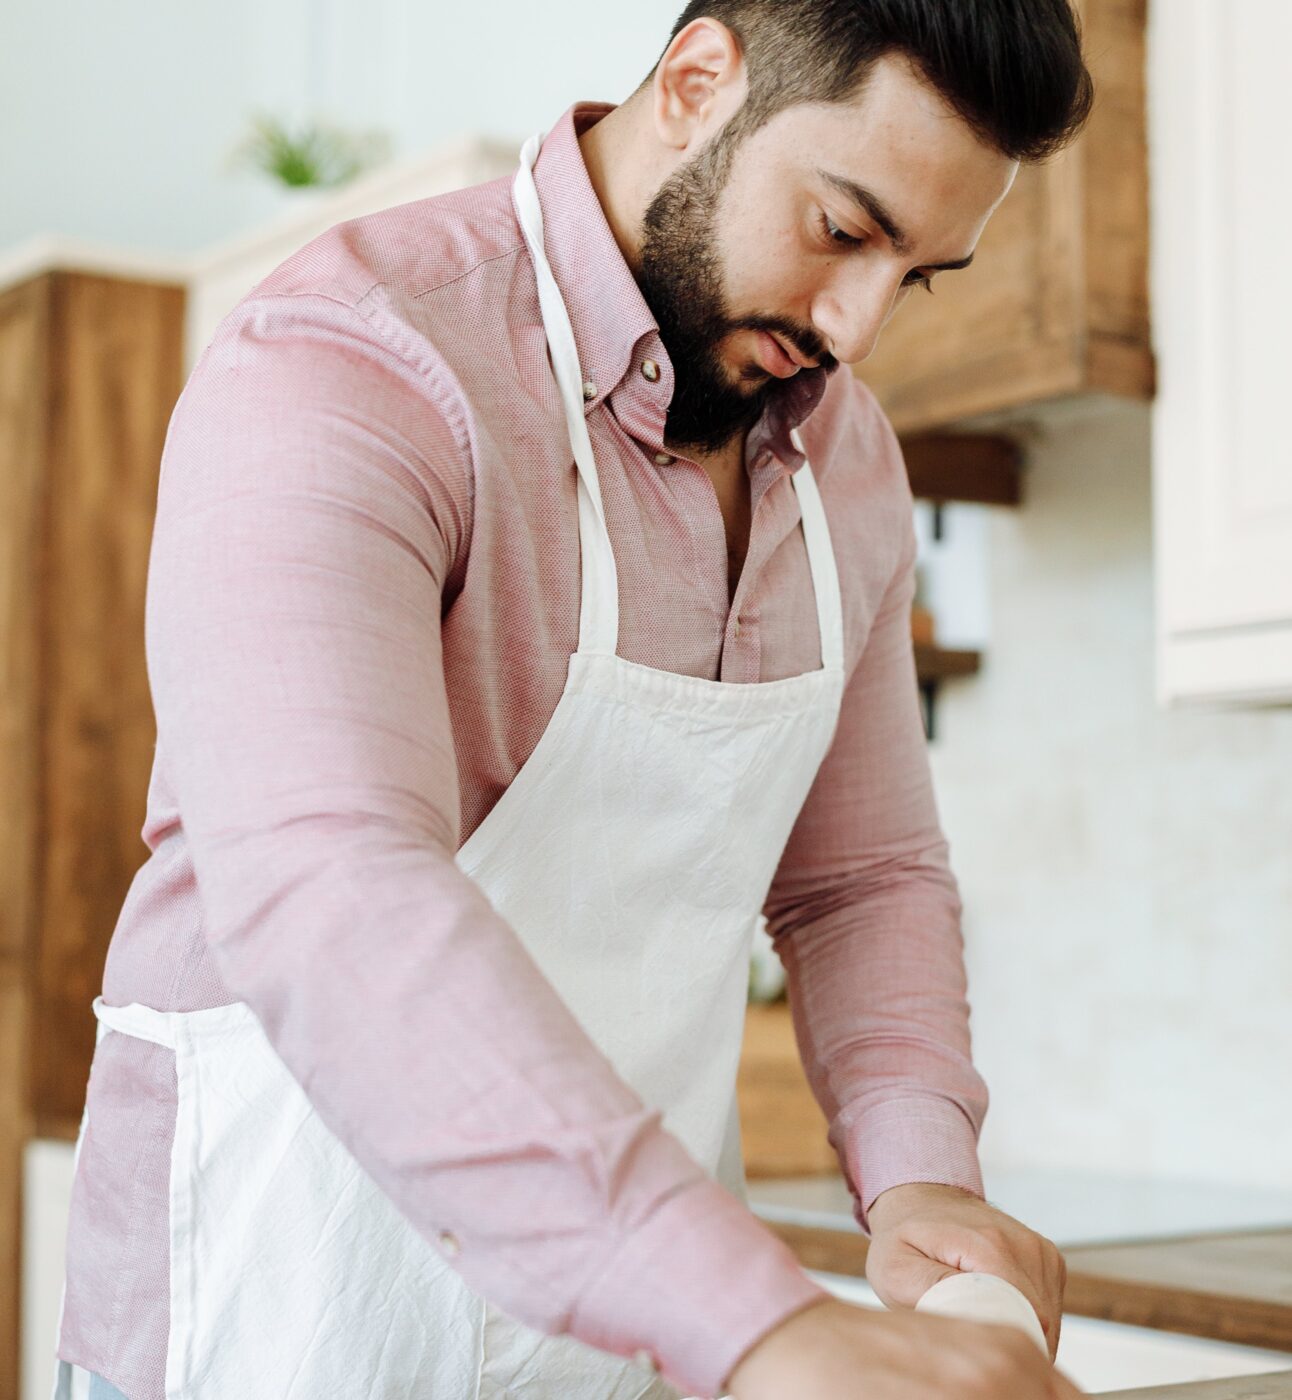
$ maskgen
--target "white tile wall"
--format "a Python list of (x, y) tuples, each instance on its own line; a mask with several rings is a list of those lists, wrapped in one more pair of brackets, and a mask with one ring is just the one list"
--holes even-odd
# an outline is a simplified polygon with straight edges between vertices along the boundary
[(943, 688), (931, 756), (942, 817), (964, 901), (975, 1058), (993, 1093), (980, 1147), (984, 1161), (1001, 1168), (1037, 1166), (1292, 1188), (1292, 708), (1194, 713), (1158, 710), (1154, 697), (1148, 408), (1106, 402), (1039, 419), (1033, 431), (1021, 509), (993, 511), (988, 538), (991, 630), (981, 675)]

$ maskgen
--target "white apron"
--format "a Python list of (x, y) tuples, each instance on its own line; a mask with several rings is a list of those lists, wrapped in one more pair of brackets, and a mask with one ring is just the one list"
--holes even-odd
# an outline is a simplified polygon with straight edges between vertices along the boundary
[[(567, 313), (543, 251), (542, 213), (531, 171), (543, 138), (540, 132), (524, 145), (513, 194), (535, 267), (550, 354), (565, 406), (576, 465), (582, 576), (579, 640), (557, 708), (532, 755), (455, 859), (512, 927), (568, 1006), (622, 1076), (708, 1171), (744, 1201), (745, 1187), (735, 1091), (754, 929), (785, 844), (835, 730), (844, 680), (840, 592), (826, 521), (809, 464), (794, 473), (821, 639), (822, 669), (765, 684), (725, 683), (648, 668), (617, 656), (618, 580), (584, 414), (583, 378)], [(166, 1400), (673, 1400), (677, 1395), (642, 1354), (627, 1359), (525, 1326), (469, 1289), (452, 1266), (452, 1255), (416, 1232), (320, 1120), (244, 1002), (190, 1013), (105, 1005), (99, 997), (94, 1013), (111, 1028), (174, 1048), (179, 1096), (170, 1179), (170, 1329), (166, 1362)]]

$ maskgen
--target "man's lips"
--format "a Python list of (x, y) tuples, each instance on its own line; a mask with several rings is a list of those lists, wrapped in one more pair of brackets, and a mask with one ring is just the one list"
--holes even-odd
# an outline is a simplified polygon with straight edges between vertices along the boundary
[(759, 332), (760, 340), (759, 349), (760, 361), (765, 369), (779, 377), (788, 377), (801, 368), (814, 369), (820, 366), (807, 360), (792, 342), (784, 342), (769, 333)]
[(760, 362), (764, 368), (777, 377), (786, 379), (797, 373), (800, 366), (789, 357), (774, 337), (767, 333), (759, 331), (758, 351)]

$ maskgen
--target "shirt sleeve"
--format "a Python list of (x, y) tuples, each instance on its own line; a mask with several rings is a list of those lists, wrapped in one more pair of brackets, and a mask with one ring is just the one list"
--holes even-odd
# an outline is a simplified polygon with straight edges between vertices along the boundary
[(246, 1002), (322, 1119), (409, 1221), (439, 1249), (441, 1231), (457, 1238), (451, 1264), (472, 1288), (526, 1324), (625, 1356), (645, 1349), (686, 1393), (716, 1394), (740, 1355), (781, 1320), (828, 1294), (802, 1271), (789, 1248), (704, 1170), (615, 1071), (479, 887), (457, 868), (459, 797), (439, 634), (446, 584), (466, 561), (471, 511), (470, 455), (456, 402), (431, 369), (404, 359), (349, 302), (311, 292), (249, 297), (224, 321), (189, 377), (172, 416), (164, 448), (148, 583), (145, 638), (160, 744), (168, 751), (213, 959), (231, 995)]
[(783, 963), (796, 1038), (811, 1089), (828, 1119), (828, 1139), (838, 1155), (861, 1229), (869, 1235), (868, 1212), (877, 1195), (892, 1186), (919, 1181), (952, 1184), (984, 1197), (976, 1145), (989, 1103), (988, 1088), (972, 1063), (959, 891), (939, 821), (920, 711), (910, 622), (917, 548), (909, 484), (896, 435), (876, 407), (888, 484), (905, 495), (906, 531), (896, 568), (844, 693), (838, 729), (790, 837), (765, 904), (769, 933)]

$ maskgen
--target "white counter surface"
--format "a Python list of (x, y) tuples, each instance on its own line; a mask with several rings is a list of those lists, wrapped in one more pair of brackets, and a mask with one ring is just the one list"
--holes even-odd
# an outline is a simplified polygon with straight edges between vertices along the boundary
[[(1292, 1192), (1225, 1183), (1174, 1179), (1146, 1179), (1047, 1169), (992, 1170), (984, 1164), (984, 1183), (987, 1201), (1063, 1247), (1088, 1244), (1292, 1226)], [(765, 1220), (861, 1232), (852, 1214), (852, 1198), (841, 1175), (749, 1181), (748, 1190), (750, 1209)]]

